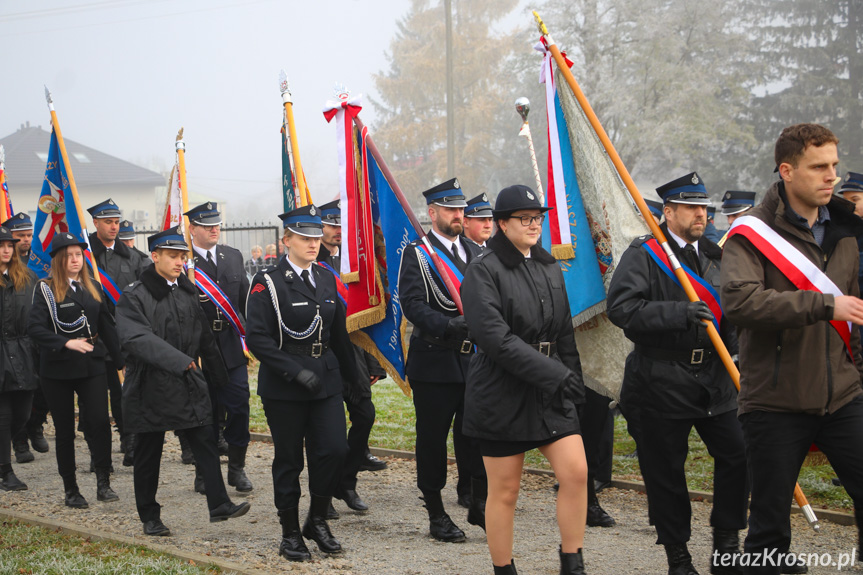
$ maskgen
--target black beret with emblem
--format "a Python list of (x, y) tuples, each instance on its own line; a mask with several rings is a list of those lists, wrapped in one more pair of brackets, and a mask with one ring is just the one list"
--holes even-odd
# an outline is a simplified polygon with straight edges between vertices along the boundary
[(23, 212), (18, 213), (0, 224), (12, 231), (26, 231), (33, 230), (34, 227), (29, 215)]
[(188, 217), (191, 224), (203, 226), (214, 226), (219, 225), (223, 222), (217, 208), (217, 203), (213, 202), (207, 202), (189, 210), (189, 211), (183, 214)]
[(316, 206), (310, 204), (279, 215), (285, 228), (299, 235), (315, 238), (323, 236), (323, 226), (320, 211)]
[(711, 205), (706, 189), (701, 179), (695, 171), (684, 176), (667, 183), (655, 190), (662, 199), (664, 203), (672, 203), (707, 206)]
[(723, 215), (734, 215), (745, 211), (753, 207), (755, 204), (756, 192), (729, 190), (723, 195), (722, 212)]
[(120, 218), (122, 215), (120, 210), (113, 200), (110, 198), (96, 205), (91, 207), (87, 210), (93, 218), (97, 218), (101, 219), (106, 218)]
[(325, 224), (335, 226), (341, 226), (341, 215), (340, 200), (336, 200), (319, 206), (322, 222)]
[(493, 216), (492, 208), (489, 202), (488, 195), (484, 193), (467, 201), (467, 206), (465, 209), (465, 216), (475, 218), (489, 218)]
[(465, 196), (456, 177), (421, 193), (426, 199), (427, 205), (433, 204), (445, 207), (460, 208), (466, 207)]
[(65, 232), (60, 232), (55, 234), (50, 245), (49, 255), (53, 258), (58, 251), (69, 246), (78, 245), (83, 249), (87, 249), (88, 245), (86, 242), (82, 241), (71, 233)]
[(497, 197), (493, 213), (494, 219), (504, 219), (510, 216), (514, 212), (520, 210), (539, 210), (542, 212), (548, 212), (551, 208), (542, 206), (536, 194), (530, 187), (523, 185), (512, 185), (500, 191)]
[(5, 241), (13, 242), (14, 243), (20, 241), (20, 239), (17, 239), (12, 236), (12, 231), (5, 226), (0, 226), (0, 242)]

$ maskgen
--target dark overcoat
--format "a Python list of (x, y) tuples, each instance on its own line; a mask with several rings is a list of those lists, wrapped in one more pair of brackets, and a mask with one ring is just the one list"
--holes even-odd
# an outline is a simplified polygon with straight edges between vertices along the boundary
[(28, 317), (31, 309), (36, 277), (32, 271), (28, 270), (28, 282), (22, 290), (16, 290), (11, 280), (7, 278), (5, 287), (0, 287), (0, 392), (35, 390), (38, 386), (35, 371), (33, 344), (27, 332)]

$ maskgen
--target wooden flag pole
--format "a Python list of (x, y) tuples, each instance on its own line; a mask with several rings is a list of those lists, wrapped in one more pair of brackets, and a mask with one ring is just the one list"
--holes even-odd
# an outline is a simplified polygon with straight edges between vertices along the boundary
[[(369, 132), (365, 137), (368, 148), (390, 186), (408, 218), (430, 255), (435, 266), (460, 314), (463, 315), (463, 308), (460, 296), (446, 270), (444, 264), (430, 243), (424, 230), (412, 210), (405, 196), (382, 157)], [(353, 120), (361, 134), (367, 128), (356, 114)]]
[[(73, 197), (76, 206), (78, 218), (85, 236), (84, 241), (89, 245), (86, 222), (83, 208), (81, 204), (68, 156), (53, 103), (51, 94), (47, 87), (45, 87), (45, 94), (51, 116), (51, 121), (53, 129), (56, 135), (69, 184)], [(90, 262), (94, 278), (99, 285), (101, 285), (101, 279), (98, 268), (94, 258)]]
[(186, 241), (189, 247), (187, 265), (187, 274), (190, 281), (194, 283), (195, 279), (194, 251), (192, 245), (189, 217), (184, 214), (189, 211), (186, 175), (185, 160), (185, 144), (183, 140), (183, 134), (184, 128), (181, 127), (176, 138), (175, 146), (178, 158), (178, 176), (180, 184), (182, 209), (183, 211), (183, 224), (185, 232)]
[[(677, 278), (690, 301), (700, 301), (689, 280), (672, 250), (665, 236), (651, 214), (648, 207), (611, 141), (583, 93), (560, 51), (549, 34), (548, 30), (536, 11), (532, 11), (539, 29), (546, 41), (548, 47), (574, 95), (606, 151), (654, 237), (659, 242), (667, 256)], [(712, 321), (704, 321), (708, 335), (731, 378), (736, 388), (740, 390), (739, 371)], [(796, 484), (794, 493), (795, 499), (812, 528), (819, 532), (820, 526), (812, 508), (798, 484)]]
[(10, 218), (11, 216), (7, 209), (9, 201), (7, 196), (5, 184), (6, 180), (5, 171), (5, 150), (4, 146), (0, 145), (0, 201), (0, 223), (4, 222)]
[(298, 193), (296, 198), (297, 204), (301, 207), (312, 203), (310, 194), (306, 184), (302, 167), (292, 107), (292, 95), (289, 89), (288, 80), (283, 69), (280, 73), (280, 86), (285, 114), (289, 131), (289, 137), (291, 148), (291, 155), (293, 159)]

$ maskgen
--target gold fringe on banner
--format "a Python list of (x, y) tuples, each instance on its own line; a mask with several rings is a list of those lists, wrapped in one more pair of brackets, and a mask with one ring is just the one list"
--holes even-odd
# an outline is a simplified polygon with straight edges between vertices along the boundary
[(341, 280), (344, 284), (359, 282), (359, 272), (357, 271), (355, 272), (351, 272), (346, 274), (341, 272), (340, 276)]
[[(390, 377), (395, 381), (406, 397), (410, 398), (412, 394), (409, 384), (406, 379), (403, 379), (395, 368), (383, 355), (371, 339), (369, 335), (361, 331), (357, 331), (350, 334), (351, 339), (354, 344), (358, 345), (373, 356), (384, 368)], [(405, 340), (406, 321), (403, 317), (400, 328), (404, 357), (407, 357), (407, 347)]]
[[(386, 301), (385, 298), (372, 307), (351, 315), (346, 320), (347, 332), (352, 333), (364, 327), (367, 327), (383, 321), (386, 315)], [(376, 263), (375, 268), (375, 275), (376, 293), (383, 294), (383, 288), (378, 267)]]
[(574, 248), (573, 244), (559, 244), (551, 246), (551, 253), (556, 259), (560, 260), (571, 259), (575, 257)]

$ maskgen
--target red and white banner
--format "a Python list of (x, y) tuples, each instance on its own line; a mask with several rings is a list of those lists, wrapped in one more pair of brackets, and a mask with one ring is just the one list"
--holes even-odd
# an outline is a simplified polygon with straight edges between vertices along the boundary
[(181, 193), (180, 184), (178, 159), (171, 173), (171, 180), (166, 202), (165, 213), (163, 219), (162, 230), (166, 230), (182, 224)]
[[(548, 124), (548, 171), (546, 191), (547, 206), (554, 208), (550, 216), (549, 223), (551, 238), (551, 253), (558, 259), (570, 259), (575, 257), (570, 230), (569, 211), (567, 204), (566, 187), (564, 181), (563, 163), (560, 145), (555, 99), (554, 75), (552, 66), (553, 58), (543, 37), (533, 48), (543, 54), (543, 61), (538, 82), (546, 86), (546, 104)], [(568, 66), (573, 65), (563, 54)]]
[[(835, 297), (845, 295), (823, 271), (795, 247), (764, 222), (753, 216), (743, 216), (735, 220), (727, 235), (728, 239), (738, 234), (744, 236), (799, 289), (831, 294)], [(830, 321), (842, 339), (852, 360), (854, 356), (851, 348), (850, 339), (852, 326), (850, 322), (842, 321)]]
[(359, 281), (359, 269), (360, 265), (357, 248), (359, 208), (358, 204), (360, 183), (357, 176), (357, 165), (353, 134), (353, 119), (361, 109), (361, 95), (352, 98), (346, 90), (337, 94), (337, 100), (327, 100), (322, 113), (328, 122), (336, 118), (337, 134), (337, 149), (340, 184), (340, 195), (342, 215), (341, 219), (342, 225), (341, 267), (340, 272), (345, 283)]

